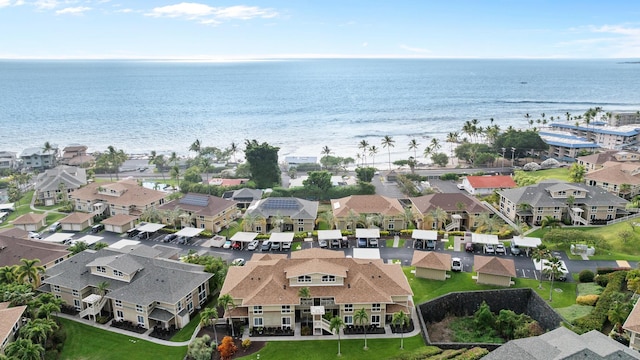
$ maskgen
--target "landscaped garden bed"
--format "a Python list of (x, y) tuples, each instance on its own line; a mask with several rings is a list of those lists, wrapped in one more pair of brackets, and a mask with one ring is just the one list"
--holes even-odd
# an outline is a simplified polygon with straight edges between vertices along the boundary
[(373, 325), (363, 326), (359, 325), (353, 326), (355, 325), (348, 325), (343, 329), (344, 335), (360, 335), (364, 334), (366, 328), (366, 334), (385, 334), (385, 329), (381, 327)]

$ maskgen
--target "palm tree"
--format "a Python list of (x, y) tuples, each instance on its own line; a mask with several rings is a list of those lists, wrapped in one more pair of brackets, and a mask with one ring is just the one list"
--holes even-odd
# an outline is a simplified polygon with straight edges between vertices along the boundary
[(164, 172), (164, 168), (166, 165), (166, 160), (163, 155), (157, 155), (155, 151), (152, 151), (149, 160), (149, 164), (155, 165), (156, 169), (160, 172), (163, 179), (166, 183), (166, 180)]
[(215, 324), (216, 324), (219, 317), (216, 307), (207, 307), (201, 311), (200, 316), (200, 325), (205, 327), (208, 326), (212, 326), (214, 331), (214, 335), (216, 344), (218, 344), (217, 332)]
[(108, 289), (110, 285), (110, 283), (106, 281), (100, 281), (96, 286), (97, 294), (101, 296), (105, 296), (108, 291)]
[(423, 154), (424, 158), (428, 160), (433, 153), (433, 150), (431, 146), (428, 146), (424, 149)]
[[(259, 225), (265, 222), (265, 219), (259, 214), (249, 213), (245, 213), (244, 217), (243, 218), (243, 223), (244, 231), (254, 231), (256, 225)], [(266, 229), (261, 229), (264, 230)]]
[(388, 150), (388, 156), (389, 172), (391, 169), (390, 150), (390, 149), (394, 147), (395, 141), (391, 136), (387, 135), (385, 135), (382, 141), (382, 146)]
[(438, 230), (441, 228), (441, 224), (444, 225), (444, 224), (448, 218), (448, 215), (446, 211), (439, 207), (436, 207), (435, 209), (430, 212), (429, 213), (429, 214), (432, 219), (436, 224), (436, 230)]
[(375, 145), (371, 145), (369, 149), (369, 154), (372, 158), (372, 167), (376, 168), (375, 167), (375, 157), (379, 150)]
[[(239, 150), (238, 145), (234, 142), (233, 142), (230, 144), (229, 151), (232, 155), (234, 160), (234, 163), (237, 163), (236, 156), (236, 154)], [(217, 343), (217, 340), (216, 341)]]
[(355, 231), (359, 222), (361, 221), (360, 216), (352, 209), (350, 209), (346, 217), (346, 226), (350, 226), (350, 230)]
[(415, 138), (413, 139), (411, 139), (408, 145), (410, 151), (413, 150), (414, 152), (414, 158), (417, 158), (417, 150), (420, 144), (419, 144)]
[(559, 228), (560, 226), (561, 220), (549, 215), (550, 216), (545, 216), (541, 222), (541, 228), (543, 229), (548, 226), (552, 228), (552, 229)]
[[(322, 149), (321, 154), (323, 155), (321, 159), (321, 164), (326, 163), (326, 160), (328, 156), (332, 153), (332, 151), (329, 147), (325, 145)], [(326, 168), (326, 165), (325, 166)]]
[(21, 282), (25, 281), (25, 278), (31, 284), (33, 289), (37, 289), (40, 285), (40, 274), (44, 273), (45, 268), (43, 266), (37, 265), (41, 261), (38, 259), (34, 259), (30, 260), (24, 258), (20, 260), (22, 264), (18, 266), (17, 273), (17, 280)]
[(549, 277), (551, 281), (550, 292), (550, 296), (549, 301), (552, 301), (553, 287), (554, 280), (561, 275), (566, 270), (563, 266), (561, 260), (557, 257), (553, 256), (548, 258), (547, 263), (543, 270), (544, 273)]
[(366, 152), (369, 147), (369, 143), (364, 139), (363, 140), (362, 139), (358, 145), (358, 148), (362, 150), (363, 158), (363, 166), (366, 166)]
[(621, 299), (615, 301), (615, 304), (611, 307), (607, 313), (607, 317), (609, 321), (613, 324), (615, 328), (618, 333), (622, 333), (622, 325), (628, 317), (631, 310), (631, 306), (626, 302)]
[(431, 143), (431, 145), (430, 145), (433, 152), (434, 153), (436, 153), (441, 149), (441, 145), (438, 139), (434, 138), (432, 138)]
[(415, 216), (412, 210), (412, 206), (409, 206), (404, 208), (403, 215), (403, 220), (405, 224), (405, 228), (409, 230), (410, 226), (415, 218)]
[(340, 343), (340, 332), (345, 325), (343, 321), (340, 317), (333, 317), (330, 322), (329, 329), (333, 332), (335, 332), (338, 336), (338, 356), (341, 356)]
[(58, 327), (55, 321), (46, 319), (32, 319), (27, 322), (20, 330), (20, 334), (21, 336), (30, 340), (35, 343), (43, 345), (45, 344), (47, 339)]
[(190, 145), (189, 150), (190, 151), (192, 151), (198, 154), (199, 155), (202, 149), (201, 148), (201, 143), (199, 139), (197, 139)]
[(316, 223), (324, 222), (327, 225), (330, 230), (334, 228), (335, 226), (336, 220), (332, 212), (330, 211), (321, 212), (316, 221)]
[(544, 244), (540, 244), (540, 245), (533, 249), (532, 255), (532, 259), (539, 263), (540, 263), (540, 282), (539, 287), (541, 290), (542, 286), (542, 280), (543, 268), (542, 263), (543, 265), (543, 260), (546, 260), (549, 256), (549, 252), (545, 245)]
[[(302, 305), (302, 300), (305, 299), (303, 300), (311, 299), (311, 293), (309, 287), (303, 287), (298, 290), (298, 294), (297, 294), (300, 300), (300, 304)], [(306, 317), (304, 311), (302, 316)]]
[(122, 164), (127, 160), (127, 156), (122, 149), (118, 150), (114, 148), (111, 144), (107, 149), (107, 159), (110, 166), (116, 174), (116, 179), (120, 180), (119, 179), (119, 169)]
[(231, 309), (236, 306), (235, 305), (234, 300), (230, 294), (224, 294), (219, 297), (217, 303), (219, 306), (223, 307), (225, 311), (225, 315), (229, 315), (227, 317), (230, 321), (231, 323), (232, 337), (235, 337), (235, 333), (233, 323), (233, 321), (230, 314), (229, 313)]
[(11, 359), (32, 360), (40, 360), (44, 354), (45, 350), (42, 345), (33, 343), (31, 340), (24, 338), (20, 338), (13, 342), (8, 345), (5, 350), (5, 354)]
[(361, 308), (355, 312), (354, 315), (354, 321), (358, 324), (362, 326), (363, 326), (364, 336), (364, 350), (368, 350), (366, 334), (366, 326), (368, 323), (368, 314), (365, 309), (366, 308)]
[(401, 331), (401, 344), (400, 349), (404, 349), (403, 344), (403, 340), (404, 328), (405, 326), (410, 324), (410, 319), (407, 314), (402, 311), (400, 311), (393, 314), (392, 323), (393, 324), (397, 326), (400, 326)]
[(6, 266), (0, 267), (0, 283), (5, 284), (9, 284), (13, 283), (18, 280), (17, 279), (17, 272), (18, 266), (16, 265), (12, 265), (14, 266)]
[(208, 186), (209, 182), (209, 166), (210, 168), (212, 162), (211, 158), (207, 156), (204, 156), (200, 158), (199, 164), (202, 168), (202, 172), (204, 172), (206, 176), (206, 183)]

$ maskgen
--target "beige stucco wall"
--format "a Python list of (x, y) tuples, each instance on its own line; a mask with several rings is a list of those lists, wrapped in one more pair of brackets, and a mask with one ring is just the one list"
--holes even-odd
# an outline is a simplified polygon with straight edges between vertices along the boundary
[(420, 267), (416, 267), (415, 277), (416, 276), (417, 277), (429, 279), (440, 280), (446, 280), (446, 272), (445, 270), (441, 270), (431, 269)]
[(501, 286), (508, 287), (510, 286), (511, 278), (509, 277), (495, 275), (478, 273), (477, 276), (477, 283), (481, 284), (485, 284)]
[(298, 278), (294, 277), (289, 279), (289, 286), (293, 287), (314, 286), (344, 286), (344, 278), (335, 275), (335, 282), (322, 282), (322, 278), (325, 274), (314, 273), (316, 274), (306, 274), (311, 276), (311, 282), (298, 282)]

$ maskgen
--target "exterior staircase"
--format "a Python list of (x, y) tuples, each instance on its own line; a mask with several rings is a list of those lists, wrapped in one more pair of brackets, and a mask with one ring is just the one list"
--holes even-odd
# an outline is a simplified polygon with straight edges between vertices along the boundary
[(484, 205), (491, 211), (496, 215), (498, 216), (509, 225), (514, 229), (518, 229), (518, 225), (516, 224), (506, 216), (499, 211), (486, 201), (482, 201), (483, 206)]
[(89, 306), (80, 312), (80, 318), (83, 318), (87, 316), (94, 316), (94, 320), (97, 314), (99, 314), (106, 303), (107, 302), (107, 298), (103, 296), (100, 300), (100, 301), (94, 304), (92, 305), (94, 306)]
[(569, 214), (574, 225), (579, 224), (584, 225), (588, 225), (588, 221), (581, 216), (576, 214), (570, 209), (568, 210)]

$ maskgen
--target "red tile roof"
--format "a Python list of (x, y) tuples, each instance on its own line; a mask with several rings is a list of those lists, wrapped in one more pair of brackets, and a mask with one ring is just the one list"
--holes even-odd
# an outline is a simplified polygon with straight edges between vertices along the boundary
[(478, 189), (486, 188), (491, 189), (498, 188), (502, 189), (509, 188), (514, 188), (518, 186), (513, 179), (509, 176), (505, 175), (497, 175), (495, 176), (467, 176), (467, 180), (473, 188)]

